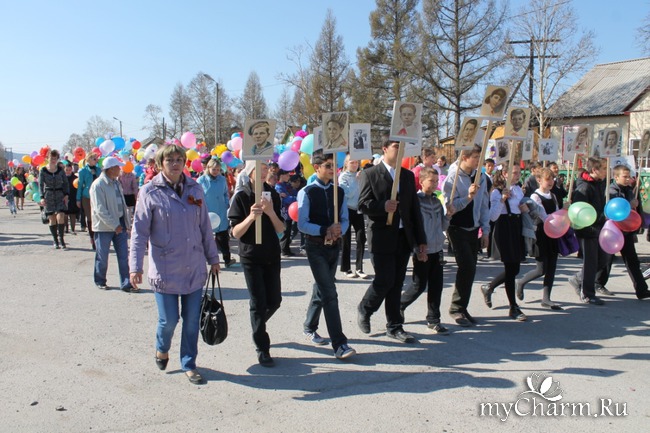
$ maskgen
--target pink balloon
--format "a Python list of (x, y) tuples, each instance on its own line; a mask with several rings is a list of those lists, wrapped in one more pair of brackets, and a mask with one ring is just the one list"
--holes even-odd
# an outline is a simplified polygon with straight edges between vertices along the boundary
[(295, 152), (299, 152), (301, 147), (302, 141), (302, 139), (298, 140), (295, 140), (291, 145), (291, 150)]
[(203, 167), (200, 158), (195, 158), (191, 163), (191, 167), (196, 173), (200, 173), (203, 171)]
[(240, 150), (242, 147), (243, 142), (242, 138), (238, 136), (239, 137), (234, 137), (231, 141), (232, 149), (233, 151)]
[(281, 153), (278, 159), (278, 164), (281, 169), (287, 171), (291, 171), (296, 168), (300, 160), (300, 157), (298, 152), (291, 150), (287, 150)]
[(601, 247), (606, 253), (611, 254), (615, 254), (619, 252), (622, 248), (624, 244), (624, 238), (623, 234), (620, 230), (612, 220), (605, 221), (605, 223), (599, 235), (599, 243)]
[(565, 209), (564, 212), (558, 211), (552, 214), (548, 215), (545, 221), (543, 226), (545, 234), (549, 237), (555, 239), (562, 237), (567, 232), (570, 227), (570, 221), (567, 213)]
[(195, 135), (191, 132), (190, 133), (189, 131), (184, 133), (181, 137), (181, 144), (186, 148), (191, 149), (189, 148), (194, 148), (196, 145), (196, 139)]

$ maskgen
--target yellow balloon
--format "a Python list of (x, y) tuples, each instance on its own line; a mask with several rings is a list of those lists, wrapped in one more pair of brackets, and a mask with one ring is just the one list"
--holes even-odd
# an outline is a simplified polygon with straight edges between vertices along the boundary
[(22, 161), (27, 164), (31, 164), (32, 159), (30, 155), (25, 155), (22, 157)]
[(189, 161), (192, 161), (200, 157), (199, 153), (195, 150), (194, 149), (190, 149), (186, 151), (186, 156)]
[(144, 158), (145, 152), (144, 150), (140, 150), (136, 153), (135, 157), (137, 161), (140, 161)]
[(305, 178), (309, 178), (315, 171), (310, 161), (310, 155), (309, 155), (305, 153), (301, 153), (300, 156), (300, 161), (303, 167), (303, 174)]

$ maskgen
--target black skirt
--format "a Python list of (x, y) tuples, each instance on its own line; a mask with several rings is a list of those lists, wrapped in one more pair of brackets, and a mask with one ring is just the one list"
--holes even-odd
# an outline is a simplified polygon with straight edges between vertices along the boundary
[(136, 203), (136, 198), (135, 194), (125, 194), (124, 197), (127, 207), (134, 207)]
[(515, 214), (502, 214), (497, 220), (495, 224), (494, 237), (497, 246), (501, 256), (501, 261), (505, 263), (514, 263), (523, 261), (525, 258), (525, 250), (524, 239), (522, 235), (522, 230), (521, 215)]
[(544, 231), (543, 224), (537, 224), (536, 237), (536, 241), (538, 249), (538, 254), (536, 257), (536, 261), (543, 261), (543, 257), (548, 257), (553, 255), (557, 256), (559, 252), (558, 247), (558, 240), (548, 237)]

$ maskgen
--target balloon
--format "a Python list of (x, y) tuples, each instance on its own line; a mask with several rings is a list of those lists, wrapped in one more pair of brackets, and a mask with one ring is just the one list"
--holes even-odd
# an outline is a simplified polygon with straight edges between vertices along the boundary
[(642, 205), (642, 209), (644, 213), (650, 214), (650, 200), (645, 200)]
[(298, 222), (298, 202), (292, 202), (288, 208), (288, 214), (290, 218), (294, 221)]
[(232, 152), (232, 153), (235, 157), (240, 158), (241, 150), (242, 149), (239, 149)]
[(233, 139), (237, 137), (240, 137), (240, 134), (237, 132), (236, 132), (231, 135), (231, 139)]
[(20, 182), (18, 183), (14, 186), (16, 190), (21, 191), (24, 189), (24, 185)]
[(12, 161), (14, 165), (14, 166), (19, 167), (17, 166), (22, 166), (21, 162), (17, 159), (13, 159), (13, 161)]
[(50, 150), (49, 146), (44, 146), (39, 150), (39, 154), (45, 158), (48, 156)]
[(614, 221), (622, 221), (626, 219), (630, 213), (631, 207), (629, 202), (625, 199), (621, 197), (617, 197), (610, 200), (605, 206), (604, 212), (606, 217)]
[(224, 163), (228, 164), (235, 158), (231, 152), (230, 151), (226, 151), (221, 154), (221, 158)]
[(98, 158), (102, 156), (102, 152), (101, 151), (98, 147), (94, 147), (91, 151), (96, 154)]
[(33, 201), (35, 202), (39, 202), (41, 199), (40, 193), (38, 192), (34, 192), (32, 196)]
[(21, 158), (24, 163), (29, 164), (30, 164), (32, 160), (31, 156), (27, 155), (25, 155)]
[(243, 141), (241, 137), (239, 136), (235, 137), (231, 140), (232, 151), (233, 150), (240, 150), (242, 147)]
[(79, 181), (77, 177), (73, 182), (73, 184), (74, 188), (78, 188), (78, 183)]
[(568, 216), (573, 225), (583, 228), (590, 226), (596, 221), (597, 215), (596, 211), (591, 204), (584, 202), (575, 202), (569, 207), (568, 212)]
[(102, 156), (106, 156), (110, 154), (115, 148), (115, 143), (111, 140), (106, 140), (100, 144), (99, 149), (101, 152)]
[(296, 152), (299, 152), (301, 148), (302, 140), (302, 139), (298, 140), (294, 140), (291, 145), (290, 149)]
[(337, 152), (337, 168), (341, 170), (345, 162), (346, 152)]
[(196, 145), (196, 138), (194, 134), (194, 133), (188, 131), (181, 135), (181, 144), (186, 148), (190, 149), (195, 147)]
[(8, 164), (9, 167), (14, 167), (15, 165), (13, 161), (9, 161)]
[(568, 230), (570, 226), (570, 221), (568, 217), (568, 211), (564, 209), (561, 209), (547, 216), (543, 226), (545, 234), (549, 237), (555, 239), (562, 237)]
[(140, 165), (136, 165), (133, 170), (135, 175), (139, 177), (140, 176), (143, 174), (144, 170), (142, 166)]
[(41, 154), (37, 155), (33, 158), (32, 159), (32, 165), (37, 166), (41, 165), (45, 160), (45, 159)]
[(114, 144), (114, 150), (118, 151), (119, 150), (123, 149), (125, 145), (125, 140), (121, 137), (113, 137), (112, 140)]
[(193, 171), (197, 173), (201, 173), (203, 171), (203, 167), (202, 162), (200, 158), (195, 158), (191, 163), (191, 167)]
[(132, 149), (133, 149), (137, 150), (141, 148), (141, 142), (137, 141), (133, 141), (131, 145)]
[(188, 149), (186, 152), (186, 156), (188, 161), (193, 161), (198, 158), (199, 158), (200, 155), (199, 154), (196, 150), (192, 149)]
[(308, 131), (307, 133), (306, 129), (302, 129), (297, 131), (296, 130), (295, 136), (299, 137), (304, 138), (308, 135)]
[(616, 226), (614, 221), (608, 219), (605, 223), (599, 235), (599, 243), (601, 247), (606, 253), (611, 254), (615, 254), (619, 252), (622, 248), (624, 244), (624, 238), (623, 234), (617, 226)]
[(75, 156), (78, 160), (82, 160), (85, 158), (86, 154), (85, 150), (81, 147), (78, 147), (73, 150), (74, 157)]
[(21, 183), (19, 179), (16, 177), (12, 177), (10, 181), (12, 186), (14, 186), (14, 187), (19, 183)]
[(281, 169), (287, 171), (292, 171), (298, 164), (300, 160), (300, 155), (296, 152), (291, 150), (287, 150), (281, 154), (278, 159), (278, 164)]
[(410, 169), (410, 165), (411, 161), (410, 162), (410, 157), (405, 157), (404, 159), (403, 157), (401, 164), (402, 168), (407, 169), (407, 170)]
[(303, 175), (307, 178), (311, 176), (315, 171), (310, 161), (310, 155), (309, 155), (305, 153), (301, 153), (300, 156), (300, 161), (302, 165), (303, 171)]
[(234, 168), (244, 163), (243, 162), (243, 161), (238, 158), (233, 157), (233, 158), (230, 163), (227, 163), (228, 168), (229, 167), (233, 167)]
[(643, 221), (639, 213), (634, 210), (631, 210), (629, 216), (624, 220), (619, 222), (618, 220), (615, 224), (621, 231), (626, 232), (634, 232), (640, 228)]
[(300, 152), (310, 155), (313, 153), (314, 139), (314, 134), (310, 134), (303, 138), (303, 139), (301, 143)]

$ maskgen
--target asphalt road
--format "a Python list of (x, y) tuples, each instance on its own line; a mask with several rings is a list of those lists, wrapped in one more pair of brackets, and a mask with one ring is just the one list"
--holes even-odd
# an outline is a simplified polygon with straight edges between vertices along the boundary
[[(303, 338), (301, 330), (313, 282), (305, 256), (282, 261), (283, 305), (268, 324), (276, 368), (259, 367), (250, 335), (247, 292), (240, 268), (224, 270), (221, 277), (230, 328), (228, 340), (212, 348), (200, 342), (199, 369), (209, 382), (203, 386), (191, 385), (179, 369), (178, 338), (174, 340), (167, 372), (158, 371), (154, 362), (154, 339), (157, 316), (154, 298), (148, 289), (136, 294), (122, 293), (117, 287), (117, 265), (113, 255), (109, 267), (109, 291), (99, 291), (92, 282), (93, 256), (86, 233), (68, 237), (69, 251), (53, 250), (47, 227), (40, 223), (37, 207), (31, 203), (13, 219), (5, 206), (0, 207), (0, 349), (0, 432), (392, 432), (430, 432), (505, 431), (638, 432), (647, 431), (649, 418), (650, 301), (637, 301), (621, 260), (616, 261), (608, 288), (616, 294), (602, 307), (581, 304), (566, 280), (580, 265), (575, 257), (560, 260), (553, 299), (566, 306), (561, 312), (540, 309), (541, 283), (530, 284), (522, 308), (530, 320), (522, 324), (509, 319), (506, 298), (502, 287), (493, 296), (494, 309), (486, 308), (478, 286), (500, 271), (501, 263), (481, 260), (470, 309), (480, 325), (467, 329), (456, 326), (447, 315), (455, 273), (454, 258), (447, 258), (443, 299), (443, 322), (452, 332), (447, 336), (432, 335), (425, 325), (425, 297), (406, 310), (406, 329), (418, 338), (418, 344), (406, 345), (387, 338), (381, 333), (385, 323), (382, 309), (371, 318), (373, 333), (364, 336), (356, 326), (356, 307), (370, 281), (347, 279), (339, 273), (338, 292), (344, 330), (359, 355), (345, 362), (335, 359), (329, 346), (314, 347)], [(561, 401), (547, 401), (557, 384), (546, 390), (550, 382), (559, 382)], [(650, 248), (644, 236), (638, 245), (645, 262)], [(527, 378), (532, 377), (532, 388), (542, 394), (532, 394)], [(367, 257), (365, 271), (374, 273)], [(521, 271), (531, 269), (532, 259)], [(325, 322), (319, 331), (326, 336)]]

